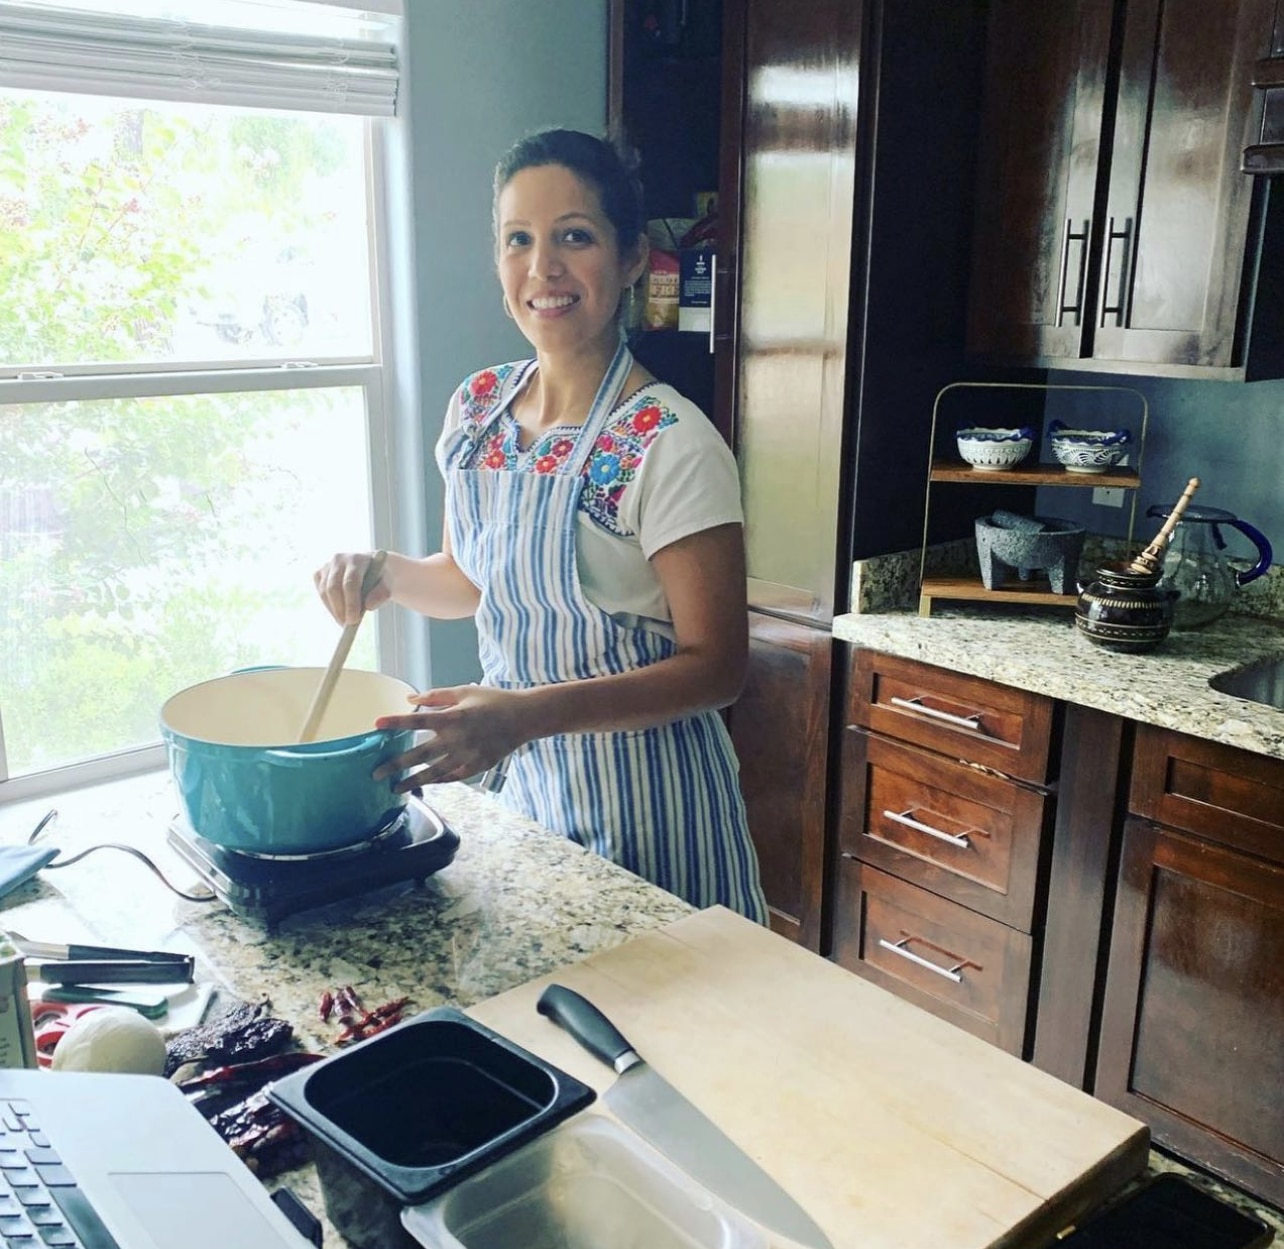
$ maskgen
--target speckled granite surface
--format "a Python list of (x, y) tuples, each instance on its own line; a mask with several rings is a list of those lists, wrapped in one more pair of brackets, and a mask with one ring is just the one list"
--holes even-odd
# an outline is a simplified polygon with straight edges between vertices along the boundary
[[(232, 1001), (270, 998), (274, 1014), (293, 1022), (300, 1043), (317, 1052), (333, 1052), (336, 1028), (320, 1021), (316, 1005), (323, 989), (350, 983), (369, 1005), (409, 995), (413, 1011), (444, 1004), (466, 1006), (691, 913), (689, 904), (507, 811), (486, 794), (455, 785), (434, 788), (431, 803), (462, 838), (455, 861), (423, 883), (392, 886), (349, 903), (337, 903), (283, 920), (272, 934), (256, 923), (239, 919), (222, 904), (181, 901), (135, 858), (106, 849), (62, 870), (44, 873), (0, 901), (0, 924), (39, 941), (89, 940), (133, 948), (177, 950), (197, 955), (198, 975), (220, 982), (220, 995)], [(68, 855), (109, 840), (128, 844), (148, 854), (174, 883), (189, 890), (196, 881), (191, 869), (164, 842), (176, 806), (168, 773), (155, 773), (39, 801), (0, 807), (0, 845), (21, 845), (49, 806), (60, 814), (40, 840)], [(280, 1176), (316, 1214), (324, 1208), (315, 1172), (310, 1166)], [(326, 1221), (326, 1244), (344, 1243)]]
[[(1211, 690), (1208, 677), (1269, 657), (1284, 656), (1284, 618), (1271, 619), (1237, 612), (1196, 631), (1173, 631), (1154, 651), (1138, 655), (1116, 654), (1086, 639), (1074, 626), (1072, 608), (962, 605), (937, 607), (927, 619), (907, 610), (855, 612), (835, 618), (833, 635), (849, 643), (932, 664), (1278, 758), (1284, 758), (1284, 711)], [(881, 577), (867, 565), (863, 571), (867, 602), (904, 602), (903, 570), (895, 565)]]
[[(91, 940), (139, 948), (163, 948), (196, 954), (198, 977), (220, 982), (214, 1010), (237, 1000), (271, 999), (274, 1012), (294, 1022), (302, 1045), (320, 1052), (333, 1052), (334, 1028), (322, 1024), (315, 1008), (323, 988), (351, 983), (368, 1002), (409, 994), (419, 1010), (446, 1003), (465, 1006), (690, 913), (689, 905), (513, 815), (485, 796), (458, 785), (432, 790), (433, 804), (462, 837), (456, 860), (421, 886), (394, 886), (350, 904), (337, 904), (284, 920), (274, 933), (234, 916), (220, 903), (180, 901), (135, 858), (106, 850), (64, 870), (43, 873), (0, 901), (0, 924), (42, 941)], [(0, 845), (23, 844), (39, 818), (52, 806), (60, 814), (40, 840), (70, 854), (104, 842), (120, 842), (142, 849), (181, 888), (195, 884), (193, 873), (164, 842), (175, 806), (168, 774), (156, 773), (60, 795), (57, 799), (0, 806)], [(322, 1221), (327, 1247), (346, 1243), (326, 1217), (316, 1170), (308, 1165), (282, 1174), (268, 1186), (287, 1185)], [(1257, 1212), (1284, 1236), (1284, 1215), (1202, 1174), (1196, 1181), (1224, 1198)], [(1187, 1168), (1154, 1152), (1150, 1171)]]

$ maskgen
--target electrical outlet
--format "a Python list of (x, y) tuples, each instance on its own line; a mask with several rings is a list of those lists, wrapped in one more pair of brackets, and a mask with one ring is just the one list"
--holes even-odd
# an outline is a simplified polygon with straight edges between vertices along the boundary
[(1121, 487), (1095, 487), (1092, 492), (1092, 502), (1096, 505), (1119, 508), (1123, 505), (1125, 490)]

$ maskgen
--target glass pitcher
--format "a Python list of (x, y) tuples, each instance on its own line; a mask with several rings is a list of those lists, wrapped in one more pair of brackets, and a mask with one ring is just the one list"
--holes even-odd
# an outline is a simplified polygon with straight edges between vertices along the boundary
[[(1160, 584), (1179, 593), (1174, 609), (1173, 627), (1177, 629), (1195, 629), (1214, 621), (1227, 611), (1238, 588), (1264, 574), (1271, 566), (1273, 555), (1271, 544), (1259, 530), (1228, 511), (1215, 508), (1190, 506), (1186, 509), (1174, 531), (1164, 555)], [(1248, 569), (1233, 569), (1224, 554), (1227, 544), (1222, 530), (1227, 528), (1236, 529), (1246, 536), (1256, 548), (1257, 562)], [(1153, 505), (1146, 514), (1151, 518), (1166, 519), (1175, 504)]]

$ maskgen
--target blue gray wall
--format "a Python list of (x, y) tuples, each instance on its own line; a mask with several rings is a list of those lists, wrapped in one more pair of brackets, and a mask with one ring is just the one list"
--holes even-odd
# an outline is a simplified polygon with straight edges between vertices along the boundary
[[(1133, 387), (1147, 397), (1149, 417), (1138, 506), (1137, 536), (1148, 540), (1159, 522), (1144, 519), (1147, 506), (1175, 501), (1192, 475), (1202, 482), (1194, 503), (1232, 511), (1264, 532), (1284, 560), (1284, 381), (1246, 383), (1139, 378), (1062, 372), (1048, 375), (1048, 382), (1064, 384), (1095, 384)], [(1078, 520), (1101, 532), (1118, 532), (1121, 511), (1092, 505), (1089, 491), (1040, 491), (1038, 511)], [(1111, 403), (1110, 412), (1140, 413), (1140, 403), (1128, 396), (1079, 397), (1053, 394), (1047, 411), (1070, 423), (1077, 418), (1090, 428), (1106, 427), (1096, 417)]]
[[(392, 310), (396, 360), (390, 409), (410, 415), (389, 432), (388, 447), (403, 472), (425, 472), (422, 507), (406, 498), (389, 531), (407, 538), (400, 548), (420, 554), (439, 549), (444, 492), (431, 457), (447, 402), (464, 375), (482, 366), (529, 355), (527, 345), (504, 315), (494, 265), (491, 229), (491, 177), (497, 158), (521, 135), (552, 124), (601, 133), (606, 126), (607, 2), (595, 0), (405, 0), (404, 94), (390, 161), (389, 194), (411, 204), (412, 220), (394, 227), (389, 249), (395, 273)], [(408, 613), (398, 613), (402, 646), (413, 662), (403, 676), (420, 687), (458, 684), (477, 678), (476, 642), (471, 622), (424, 622)]]

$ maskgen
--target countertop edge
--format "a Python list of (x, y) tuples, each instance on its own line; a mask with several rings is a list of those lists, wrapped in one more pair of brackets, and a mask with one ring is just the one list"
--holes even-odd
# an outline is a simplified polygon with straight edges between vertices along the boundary
[(1208, 678), (1268, 658), (1284, 656), (1284, 626), (1254, 617), (1228, 617), (1203, 630), (1173, 633), (1154, 651), (1139, 655), (1120, 654), (1098, 646), (1080, 634), (1065, 615), (1037, 612), (985, 613), (956, 608), (927, 618), (906, 612), (840, 614), (832, 623), (833, 637), (849, 644), (931, 664), (1144, 723), (1284, 760), (1284, 711), (1212, 690)]

